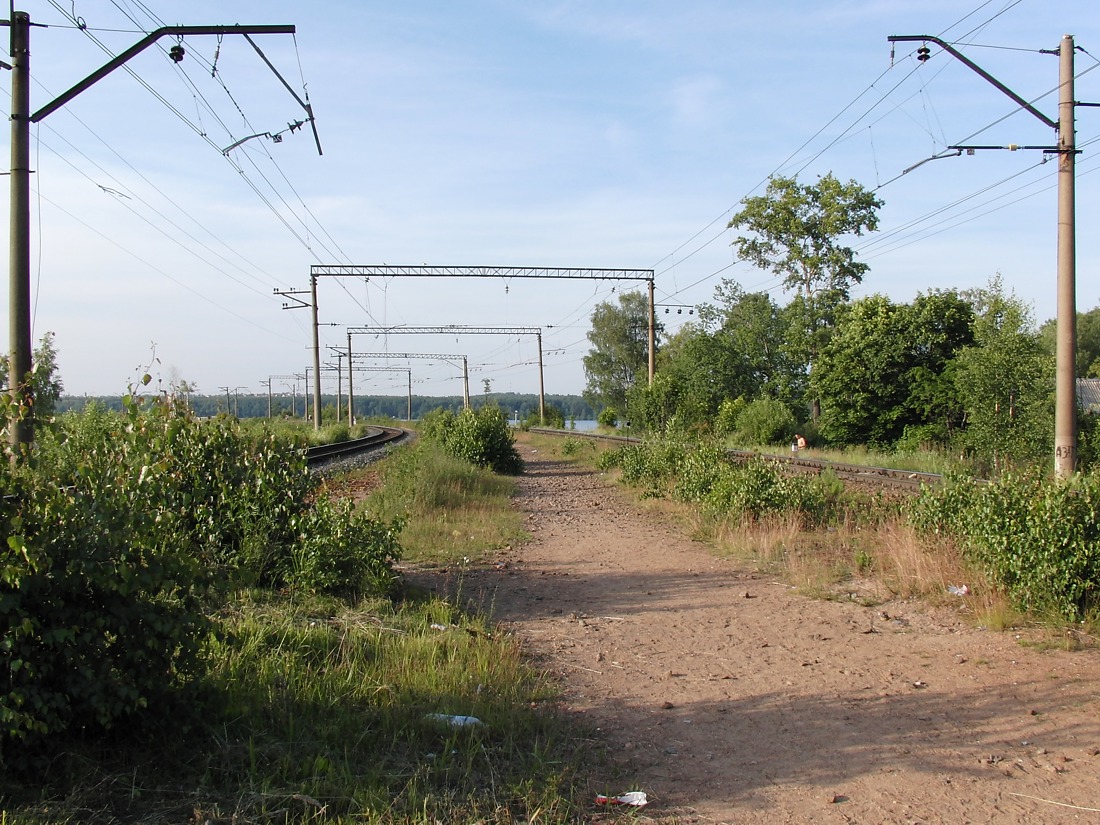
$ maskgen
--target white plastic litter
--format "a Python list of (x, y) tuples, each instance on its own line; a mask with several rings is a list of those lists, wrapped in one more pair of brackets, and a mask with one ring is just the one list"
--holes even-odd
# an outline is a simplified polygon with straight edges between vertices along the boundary
[(969, 587), (965, 584), (961, 586), (951, 585), (947, 587), (948, 592), (957, 596), (966, 596), (969, 592)]
[(433, 721), (441, 722), (456, 727), (473, 727), (482, 725), (481, 720), (473, 716), (453, 715), (438, 713), (428, 714), (427, 718)]
[(598, 795), (595, 800), (597, 804), (606, 805), (626, 805), (638, 807), (644, 806), (649, 803), (645, 792), (637, 791), (633, 791), (613, 797), (609, 797), (604, 795)]

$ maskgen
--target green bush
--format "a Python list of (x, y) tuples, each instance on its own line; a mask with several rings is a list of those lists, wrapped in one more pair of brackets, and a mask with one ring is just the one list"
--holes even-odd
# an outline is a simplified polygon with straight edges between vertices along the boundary
[(561, 447), (561, 455), (568, 457), (579, 455), (584, 451), (591, 453), (595, 453), (596, 447), (594, 442), (586, 438), (580, 438), (569, 436), (563, 440)]
[[(1, 508), (7, 540), (0, 563), (0, 639), (5, 653), (0, 674), (0, 747), (73, 728), (108, 729), (140, 710), (163, 702), (204, 672), (203, 647), (213, 627), (206, 617), (207, 600), (215, 581), (225, 586), (241, 580), (331, 592), (387, 591), (392, 585), (391, 565), (397, 554), (393, 527), (341, 510), (316, 494), (301, 452), (267, 434), (244, 434), (228, 417), (202, 423), (168, 401), (143, 406), (131, 401), (122, 415), (91, 406), (82, 414), (66, 414), (55, 429), (40, 433), (35, 467), (15, 470), (1, 461), (5, 495)], [(8, 752), (0, 751), (0, 760), (12, 764)]]
[(522, 424), (524, 428), (528, 429), (532, 427), (543, 427), (559, 429), (565, 429), (566, 420), (563, 412), (552, 405), (546, 404), (544, 408), (542, 416), (537, 408), (531, 410), (527, 415)]
[(737, 428), (737, 419), (747, 406), (746, 400), (742, 397), (734, 399), (725, 399), (720, 403), (715, 422), (715, 432), (720, 435), (729, 435), (734, 434)]
[(376, 520), (361, 512), (357, 512), (350, 499), (337, 502), (321, 498), (298, 522), (300, 538), (293, 546), (284, 580), (291, 587), (315, 594), (330, 594), (353, 598), (376, 594), (392, 595), (399, 579), (391, 566), (400, 558), (401, 550), (398, 537), (404, 524), (402, 519), (396, 518), (388, 523)]
[[(94, 409), (68, 442), (42, 443), (39, 469), (18, 476), (20, 502), (5, 524), (7, 538), (0, 578), (0, 624), (5, 656), (0, 678), (0, 744), (31, 740), (74, 727), (108, 729), (125, 717), (166, 698), (176, 688), (202, 673), (201, 649), (210, 627), (202, 609), (202, 569), (181, 539), (184, 516), (178, 509), (163, 507), (165, 491), (172, 487), (172, 464), (162, 456), (150, 455), (150, 433), (139, 426), (140, 418), (121, 419)], [(2, 761), (14, 768), (27, 768), (5, 747)]]
[(503, 412), (497, 406), (485, 406), (478, 410), (468, 409), (456, 414), (448, 410), (436, 410), (425, 417), (420, 432), (425, 439), (438, 444), (450, 455), (467, 461), (476, 466), (486, 467), (503, 474), (516, 475), (523, 471), (523, 462), (514, 445), (514, 436)]
[(784, 473), (776, 462), (760, 457), (755, 457), (746, 462), (726, 465), (720, 471), (704, 501), (713, 514), (725, 517), (734, 516), (755, 520), (769, 514), (784, 514), (797, 515), (806, 525), (826, 522), (834, 515), (837, 492), (828, 483), (811, 476)]
[(747, 404), (737, 416), (734, 430), (738, 439), (747, 444), (764, 445), (773, 445), (788, 442), (795, 431), (796, 423), (793, 415), (787, 406), (780, 401), (769, 398), (759, 398)]
[(632, 485), (647, 487), (647, 495), (662, 496), (671, 488), (687, 450), (683, 443), (676, 439), (667, 437), (636, 444), (626, 444), (605, 453), (598, 460), (598, 466), (602, 469), (619, 468), (624, 482)]
[(711, 444), (704, 444), (692, 450), (685, 455), (679, 464), (674, 493), (679, 500), (690, 502), (699, 502), (705, 500), (712, 490), (728, 461), (728, 457), (723, 449)]
[(1085, 618), (1100, 606), (1100, 477), (1083, 475), (1066, 482), (1051, 480), (1038, 473), (1019, 475), (1006, 474), (991, 484), (981, 484), (971, 480), (953, 479), (939, 489), (926, 488), (910, 508), (910, 518), (918, 529), (956, 538), (969, 557), (982, 566), (993, 581), (1004, 587), (1019, 609), (1071, 619)]
[(646, 488), (646, 495), (662, 495), (669, 492), (679, 500), (703, 503), (712, 515), (722, 518), (734, 517), (756, 519), (768, 514), (794, 514), (805, 524), (820, 524), (836, 519), (844, 489), (835, 482), (835, 478), (785, 474), (776, 462), (757, 457), (742, 463), (732, 463), (723, 449), (710, 442), (691, 444), (682, 438), (667, 437), (638, 444), (628, 444), (602, 454), (597, 461), (599, 469), (619, 468), (624, 482)]
[(914, 453), (942, 449), (949, 441), (950, 437), (945, 425), (940, 423), (933, 424), (906, 425), (901, 436), (893, 446), (898, 453)]
[(597, 416), (597, 423), (601, 426), (612, 428), (617, 426), (619, 419), (619, 412), (613, 407), (605, 407)]

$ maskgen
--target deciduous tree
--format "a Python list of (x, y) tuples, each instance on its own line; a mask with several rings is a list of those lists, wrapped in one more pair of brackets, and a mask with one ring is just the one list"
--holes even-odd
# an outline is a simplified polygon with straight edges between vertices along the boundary
[(952, 292), (932, 292), (918, 296), (911, 304), (896, 304), (880, 294), (857, 301), (841, 313), (833, 336), (823, 348), (812, 377), (815, 394), (822, 404), (820, 432), (827, 440), (839, 443), (893, 444), (909, 427), (935, 428), (937, 440), (945, 441), (953, 426), (959, 425), (960, 407), (950, 382), (943, 377), (949, 374), (948, 364), (963, 347), (973, 343), (973, 311), (966, 301)]
[[(58, 371), (58, 354), (55, 343), (55, 333), (48, 331), (42, 337), (32, 355), (32, 369), (29, 377), (34, 401), (34, 416), (37, 421), (42, 422), (49, 420), (53, 416), (64, 387)], [(0, 378), (6, 386), (10, 386), (8, 377), (10, 364), (6, 357), (0, 360)]]
[[(611, 302), (602, 302), (595, 307), (591, 317), (591, 330), (586, 334), (593, 347), (583, 360), (587, 384), (583, 394), (586, 400), (596, 408), (611, 406), (625, 410), (628, 391), (636, 382), (648, 380), (648, 340), (649, 306), (647, 297), (638, 291), (619, 294), (617, 305)], [(661, 329), (659, 324), (655, 334), (659, 336)]]
[(784, 287), (796, 293), (789, 316), (796, 321), (788, 338), (788, 350), (799, 355), (806, 369), (810, 369), (826, 339), (837, 308), (848, 299), (851, 286), (861, 282), (869, 266), (856, 260), (855, 251), (843, 242), (843, 238), (877, 229), (881, 201), (855, 181), (843, 183), (828, 173), (815, 184), (801, 184), (793, 177), (774, 176), (769, 181), (765, 195), (743, 198), (742, 209), (729, 221), (729, 227), (746, 230), (752, 234), (736, 237), (734, 244), (741, 258), (782, 277)]
[(1026, 306), (1019, 298), (1004, 293), (998, 276), (978, 295), (981, 310), (975, 322), (975, 344), (960, 351), (957, 357), (956, 386), (966, 414), (966, 444), (998, 468), (1008, 461), (1023, 461), (1039, 459), (1048, 453), (1053, 439), (1054, 359), (1045, 349)]

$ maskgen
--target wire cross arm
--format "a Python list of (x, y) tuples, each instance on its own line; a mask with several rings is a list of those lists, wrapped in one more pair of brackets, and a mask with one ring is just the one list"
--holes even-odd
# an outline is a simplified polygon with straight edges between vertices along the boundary
[(163, 27), (155, 30), (105, 64), (97, 70), (30, 116), (29, 121), (37, 123), (143, 51), (162, 37), (170, 36), (242, 34), (246, 36), (250, 34), (294, 34), (296, 30), (293, 25), (238, 25), (188, 26), (183, 25)]
[(926, 35), (894, 35), (886, 37), (889, 43), (902, 42), (929, 42), (934, 43), (986, 80), (1020, 106), (1051, 128), (1058, 129), (1058, 122), (1050, 118), (1037, 109), (1030, 103), (968, 58), (949, 44), (936, 36)]
[(964, 152), (968, 155), (973, 155), (976, 151), (983, 150), (1005, 150), (1009, 151), (1030, 150), (1038, 150), (1048, 153), (1059, 153), (1065, 150), (1057, 146), (1007, 144), (1005, 145), (961, 145), (947, 147), (952, 150), (956, 150), (960, 153)]
[[(307, 96), (305, 100), (300, 97), (278, 71), (257, 44), (248, 34), (244, 32), (244, 37), (296, 101), (303, 109), (307, 113), (319, 155), (323, 154), (312, 108)], [(289, 130), (294, 131), (293, 124)], [(301, 121), (296, 125), (301, 126)]]
[[(273, 133), (268, 131), (251, 134), (236, 141), (221, 151), (223, 155), (227, 155), (234, 149), (240, 146), (246, 142), (255, 138), (265, 137), (271, 139), (273, 143), (281, 143), (283, 139), (283, 135), (287, 132), (293, 133), (302, 127), (306, 121), (302, 120), (298, 120), (289, 123), (286, 129)], [(308, 119), (312, 123), (313, 117)]]

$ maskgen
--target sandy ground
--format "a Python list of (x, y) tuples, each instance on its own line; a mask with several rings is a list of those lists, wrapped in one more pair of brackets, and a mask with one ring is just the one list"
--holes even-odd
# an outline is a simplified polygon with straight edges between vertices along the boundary
[(526, 514), (533, 540), (468, 573), (463, 587), (561, 681), (569, 708), (600, 728), (622, 769), (623, 786), (611, 791), (643, 790), (651, 800), (640, 818), (668, 822), (733, 823), (1056, 823), (1100, 821), (1100, 651), (1051, 650), (1025, 644), (1018, 634), (982, 631), (948, 611), (901, 601), (872, 606), (808, 599), (742, 563), (720, 560), (678, 528), (633, 505), (604, 478), (519, 445), (527, 465), (516, 502)]

